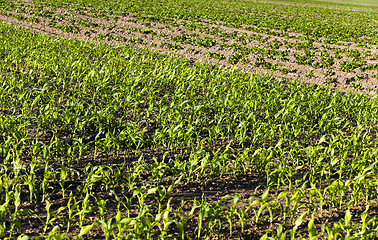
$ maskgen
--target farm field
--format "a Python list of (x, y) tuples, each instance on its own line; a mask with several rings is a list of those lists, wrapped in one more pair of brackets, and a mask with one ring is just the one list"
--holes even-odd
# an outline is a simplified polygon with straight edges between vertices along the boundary
[(336, 0), (318, 0), (316, 1), (321, 1), (330, 3), (334, 2), (340, 4), (351, 4), (359, 6), (363, 5), (368, 6), (378, 6), (378, 2), (375, 0), (354, 0), (350, 1)]
[(377, 131), (378, 99), (376, 95), (378, 83), (378, 8), (372, 0), (347, 2), (301, 1), (210, 1), (202, 0), (180, 1), (79, 1), (30, 0), (26, 1), (0, 1), (0, 153), (0, 239), (351, 239), (376, 239), (378, 235), (378, 140)]
[(238, 69), (242, 69), (262, 74), (267, 73), (277, 77), (292, 79), (300, 78), (302, 82), (319, 85), (328, 84), (330, 88), (365, 92), (373, 95), (377, 89), (378, 79), (377, 71), (378, 67), (378, 26), (378, 6), (362, 6), (358, 8), (346, 3), (341, 6), (334, 3), (307, 1), (241, 1), (233, 2), (214, 1), (210, 3), (206, 1), (167, 1), (162, 2), (130, 1), (122, 5), (115, 1), (93, 1), (89, 3), (77, 1), (37, 1), (27, 2), (21, 1), (3, 5), (1, 12), (0, 19), (12, 23), (25, 25), (30, 29), (46, 32), (52, 35), (63, 35), (75, 38), (100, 40), (119, 45), (124, 44), (184, 55), (194, 62), (199, 60), (206, 63), (228, 66), (236, 65)]

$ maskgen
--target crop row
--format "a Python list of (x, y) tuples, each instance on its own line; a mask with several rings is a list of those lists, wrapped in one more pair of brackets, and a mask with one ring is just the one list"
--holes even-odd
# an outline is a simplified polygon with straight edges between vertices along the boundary
[[(214, 1), (210, 4), (205, 1), (171, 1), (167, 0), (162, 2), (152, 4), (148, 1), (130, 1), (126, 3), (121, 3), (117, 1), (93, 1), (82, 3), (75, 1), (68, 2), (64, 1), (34, 1), (32, 2), (37, 8), (45, 5), (49, 5), (55, 8), (68, 8), (79, 12), (88, 11), (101, 17), (106, 17), (110, 15), (133, 16), (151, 21), (166, 23), (173, 23), (175, 19), (186, 19), (195, 22), (201, 22), (201, 19), (207, 19), (213, 22), (221, 22), (225, 25), (238, 28), (243, 25), (250, 25), (255, 26), (260, 29), (267, 29), (296, 32), (320, 38), (325, 37), (331, 40), (342, 41), (350, 41), (350, 39), (360, 43), (376, 44), (376, 26), (373, 20), (377, 18), (374, 11), (353, 11), (315, 7), (306, 7), (304, 8), (299, 5), (285, 5), (277, 3), (239, 2), (238, 3), (230, 2), (226, 5), (221, 1)], [(332, 19), (332, 25), (326, 22), (322, 22), (323, 19)], [(367, 28), (360, 28), (361, 24)], [(296, 16), (294, 19), (287, 16)]]
[[(106, 44), (50, 37), (7, 25), (0, 24), (0, 102), (0, 237), (19, 237), (27, 231), (31, 237), (43, 236), (48, 239), (93, 237), (142, 239), (167, 238), (239, 237), (278, 238), (286, 235), (295, 238), (342, 236), (375, 237), (378, 219), (369, 214), (369, 208), (375, 209), (377, 197), (377, 156), (376, 133), (378, 105), (375, 97), (348, 94), (342, 95), (322, 87), (307, 86), (236, 70), (198, 63), (192, 65), (188, 59), (122, 46), (113, 47)], [(251, 184), (240, 189), (227, 190), (243, 180)], [(210, 188), (217, 188), (218, 195), (209, 194)], [(332, 214), (339, 214), (341, 219), (332, 219)]]
[[(175, 26), (178, 20), (184, 20), (186, 29), (192, 31), (199, 30), (211, 34), (220, 34), (220, 36), (228, 36), (230, 35), (221, 31), (209, 28), (207, 24), (212, 24), (226, 26), (241, 29), (246, 25), (246, 30), (273, 36), (278, 36), (291, 38), (308, 39), (315, 41), (323, 41), (319, 39), (326, 37), (325, 44), (335, 43), (342, 44), (340, 41), (350, 42), (352, 38), (357, 43), (369, 41), (369, 45), (376, 45), (376, 25), (373, 25), (377, 15), (373, 12), (359, 11), (335, 10), (320, 8), (302, 8), (299, 6), (288, 6), (277, 4), (268, 4), (252, 3), (248, 8), (251, 12), (246, 9), (236, 18), (244, 24), (238, 24), (233, 21), (229, 21), (215, 20), (220, 17), (224, 18), (235, 14), (228, 11), (221, 12), (219, 11), (212, 11), (210, 17), (205, 14), (210, 12), (210, 9), (199, 13), (189, 7), (197, 6), (198, 3), (179, 3), (190, 9), (190, 11), (177, 10), (176, 4), (171, 5), (169, 1), (160, 4), (154, 5), (147, 4), (142, 1), (133, 3), (127, 3), (109, 2), (105, 3), (96, 1), (82, 5), (77, 2), (68, 5), (64, 2), (33, 1), (32, 4), (22, 2), (2, 4), (2, 9), (9, 11), (21, 13), (27, 13), (38, 17), (49, 18), (53, 17), (56, 20), (61, 21), (69, 16), (74, 16), (78, 14), (85, 16), (107, 20), (111, 19), (116, 20), (120, 17), (125, 16), (130, 16), (148, 24), (152, 22)], [(285, 30), (280, 28), (276, 29), (274, 21), (278, 17), (291, 23), (277, 23), (280, 25), (285, 26)], [(289, 18), (285, 19), (286, 14), (296, 10), (296, 18), (292, 20)], [(321, 22), (322, 19), (332, 19), (333, 25), (327, 24), (324, 26)], [(363, 30), (358, 26), (362, 21), (369, 27)], [(232, 4), (227, 7), (234, 7), (233, 11), (240, 11), (241, 6), (235, 6)], [(315, 33), (323, 27), (327, 27), (326, 33)], [(112, 9), (127, 9), (127, 12), (108, 10), (112, 5)], [(71, 9), (61, 14), (59, 10), (60, 7)], [(338, 23), (342, 23), (340, 34), (336, 31)], [(299, 36), (291, 34), (297, 32), (298, 28), (302, 30)], [(308, 14), (307, 11), (318, 11), (317, 14)], [(313, 26), (308, 27), (308, 24), (303, 24), (303, 21), (310, 22)], [(267, 12), (272, 12), (272, 8), (278, 14), (267, 14)], [(292, 23), (296, 25), (293, 29), (288, 28)], [(263, 27), (259, 25), (267, 23), (272, 24)], [(357, 37), (351, 37), (347, 34), (357, 34)], [(180, 11), (180, 16), (176, 16), (175, 11)], [(345, 25), (354, 30), (345, 30)], [(202, 19), (209, 19), (204, 25)], [(213, 8), (220, 3), (215, 2)], [(164, 6), (164, 12), (159, 9)], [(264, 22), (258, 18), (265, 18)], [(310, 29), (316, 27), (316, 31)], [(191, 17), (185, 15), (196, 15)], [(252, 18), (248, 17), (251, 15), (255, 16)], [(308, 19), (309, 16), (315, 19)], [(327, 29), (332, 27), (332, 31)], [(367, 46), (365, 42), (362, 46)], [(351, 17), (355, 20), (350, 21)]]
[[(302, 33), (288, 32), (292, 29), (281, 30), (253, 25), (229, 26), (222, 21), (201, 18), (196, 20), (182, 16), (181, 18), (164, 18), (146, 7), (137, 14), (130, 10), (128, 14), (96, 8), (96, 4), (101, 4), (94, 1), (89, 6), (80, 6), (79, 2), (70, 9), (65, 10), (57, 7), (65, 6), (58, 3), (39, 3), (35, 1), (31, 3), (3, 4), (2, 8), (6, 10), (3, 15), (12, 16), (21, 21), (25, 20), (34, 23), (42, 22), (50, 27), (66, 32), (82, 35), (100, 40), (111, 41), (123, 44), (131, 44), (137, 46), (151, 43), (150, 47), (172, 50), (190, 54), (196, 58), (204, 57), (210, 60), (215, 59), (231, 65), (240, 64), (247, 66), (251, 70), (258, 69), (275, 71), (280, 70), (279, 76), (291, 78), (295, 68), (303, 68), (304, 74), (310, 79), (324, 79), (324, 83), (342, 83), (352, 88), (361, 89), (361, 77), (373, 80), (378, 65), (375, 61), (378, 56), (374, 42), (361, 44), (357, 41), (364, 39), (369, 39), (368, 34), (355, 41), (351, 38), (334, 40), (333, 32), (327, 37), (320, 38), (310, 32)], [(341, 41), (356, 42), (360, 46), (351, 48)], [(357, 19), (363, 19), (361, 12), (357, 11), (348, 14), (359, 14)], [(282, 7), (297, 8), (296, 6), (286, 6), (274, 5), (278, 10)], [(353, 73), (352, 77), (345, 79), (345, 73)], [(317, 25), (321, 21), (313, 19), (312, 24)], [(259, 4), (255, 3), (254, 8), (259, 9)], [(327, 19), (332, 19), (334, 15), (329, 15)], [(316, 8), (320, 11), (327, 11), (322, 8)], [(368, 86), (370, 90), (374, 90), (374, 83), (372, 88)], [(312, 8), (306, 8), (302, 11), (307, 11)], [(338, 13), (346, 13), (343, 9)], [(347, 22), (355, 27), (355, 23)], [(151, 14), (146, 15), (145, 11)], [(200, 56), (195, 55), (200, 52)]]

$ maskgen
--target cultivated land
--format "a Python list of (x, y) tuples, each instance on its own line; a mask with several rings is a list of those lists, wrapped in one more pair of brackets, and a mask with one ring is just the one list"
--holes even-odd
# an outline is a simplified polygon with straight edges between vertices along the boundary
[(0, 239), (302, 239), (376, 239), (378, 235), (378, 143), (377, 139), (378, 105), (378, 8), (374, 1), (357, 2), (317, 1), (207, 1), (203, 0), (179, 1), (80, 1), (31, 0), (27, 1), (0, 1), (0, 74)]

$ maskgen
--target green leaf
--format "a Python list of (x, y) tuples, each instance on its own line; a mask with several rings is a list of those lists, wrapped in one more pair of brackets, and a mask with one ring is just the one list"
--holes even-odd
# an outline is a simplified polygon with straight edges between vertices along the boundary
[(283, 140), (282, 137), (276, 145), (275, 148), (280, 148), (281, 147), (283, 143)]
[(260, 240), (267, 240), (268, 238), (267, 232), (266, 234), (261, 237)]
[(307, 214), (307, 212), (303, 212), (298, 218), (295, 223), (294, 229), (296, 229), (303, 223), (304, 219), (304, 218)]
[(93, 228), (94, 224), (90, 224), (92, 225), (83, 226), (80, 231), (79, 236), (82, 236), (86, 234)]
[(277, 198), (278, 200), (286, 196), (289, 192), (290, 191), (284, 191), (280, 193)]
[(262, 200), (266, 200), (267, 196), (268, 198), (270, 188), (268, 188), (261, 197)]
[(318, 145), (319, 145), (324, 142), (326, 142), (326, 137), (328, 136), (324, 135), (320, 138), (320, 139), (318, 143)]
[(314, 224), (314, 215), (312, 215), (310, 220), (308, 224), (308, 230), (310, 237), (311, 238), (316, 236), (316, 228)]
[(331, 159), (331, 166), (335, 166), (339, 161), (339, 158), (335, 157)]
[(149, 189), (147, 193), (149, 195), (154, 194), (158, 189), (158, 187), (154, 187), (156, 188)]
[(351, 218), (352, 217), (351, 214), (349, 207), (345, 215), (345, 222), (346, 226), (350, 226)]
[(59, 232), (60, 231), (60, 227), (58, 226), (54, 226), (52, 230), (51, 229), (50, 233), (54, 234)]
[(29, 240), (30, 238), (28, 235), (22, 234), (16, 239), (19, 240)]

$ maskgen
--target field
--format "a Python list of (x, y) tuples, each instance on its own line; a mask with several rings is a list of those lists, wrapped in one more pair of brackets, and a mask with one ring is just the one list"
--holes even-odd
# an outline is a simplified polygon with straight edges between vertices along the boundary
[(3, 0), (0, 4), (0, 141), (0, 239), (304, 239), (376, 239), (378, 235), (378, 97), (378, 4), (374, 1), (242, 0), (238, 1), (218, 0), (109, 1)]

